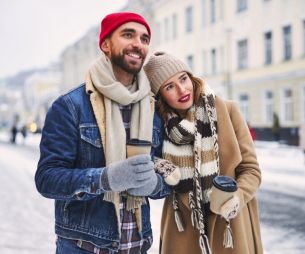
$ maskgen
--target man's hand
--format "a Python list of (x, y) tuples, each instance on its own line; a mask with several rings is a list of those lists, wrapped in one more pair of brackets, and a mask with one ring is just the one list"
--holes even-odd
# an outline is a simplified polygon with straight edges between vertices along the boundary
[(159, 176), (153, 171), (152, 170), (150, 178), (148, 183), (139, 187), (135, 188), (131, 188), (126, 191), (131, 195), (136, 196), (148, 196), (156, 193), (160, 191), (161, 187), (161, 176)]
[(107, 166), (104, 170), (101, 176), (101, 184), (103, 189), (111, 191), (124, 191), (128, 189), (134, 188), (138, 188), (147, 185), (152, 184), (151, 179), (154, 174), (154, 165), (151, 159), (150, 155), (138, 155), (129, 158), (125, 160), (113, 163)]

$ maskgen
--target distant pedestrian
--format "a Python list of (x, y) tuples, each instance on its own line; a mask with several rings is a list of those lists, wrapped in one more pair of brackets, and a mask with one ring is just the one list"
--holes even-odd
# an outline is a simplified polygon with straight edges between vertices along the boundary
[(27, 126), (25, 125), (23, 125), (20, 131), (22, 135), (24, 140), (26, 139), (27, 135)]
[(272, 128), (271, 130), (273, 134), (274, 138), (275, 141), (279, 141), (280, 139), (280, 129), (281, 129), (280, 125), (280, 121), (277, 113), (273, 113), (273, 119)]
[(16, 139), (18, 131), (17, 125), (16, 124), (12, 124), (14, 125), (11, 127), (11, 143), (15, 144), (16, 143)]

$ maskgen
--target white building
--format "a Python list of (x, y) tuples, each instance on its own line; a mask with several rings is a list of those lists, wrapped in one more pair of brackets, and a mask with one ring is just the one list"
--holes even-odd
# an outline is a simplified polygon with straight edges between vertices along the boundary
[(92, 62), (99, 56), (100, 50), (98, 46), (98, 42), (100, 27), (98, 26), (91, 29), (80, 39), (72, 45), (71, 45), (62, 52), (61, 58), (63, 75), (62, 78), (62, 84), (61, 91), (64, 92), (84, 82), (86, 73)]
[[(258, 139), (272, 139), (273, 114), (276, 113), (279, 117), (281, 129), (280, 138), (294, 145), (298, 142), (298, 128), (301, 122), (305, 122), (305, 0), (182, 0), (178, 1), (170, 0), (148, 0), (144, 1), (130, 0), (124, 10), (141, 13), (148, 21), (152, 29), (152, 40), (150, 53), (159, 50), (171, 53), (187, 62), (195, 74), (205, 78), (217, 93), (223, 97), (231, 98), (239, 102), (242, 112), (247, 120), (256, 130)], [(83, 82), (85, 73), (89, 66), (88, 64), (99, 54), (98, 41), (99, 26), (65, 52), (63, 60), (64, 70), (64, 76), (68, 77), (64, 83), (71, 87), (78, 83)]]
[(34, 72), (26, 78), (23, 88), (23, 94), (24, 108), (25, 112), (23, 118), (24, 124), (29, 124), (33, 123), (37, 124), (37, 128), (41, 128), (44, 122), (46, 113), (49, 107), (54, 100), (59, 94), (60, 85), (62, 78), (60, 69), (57, 63), (49, 66), (45, 69), (38, 70)]

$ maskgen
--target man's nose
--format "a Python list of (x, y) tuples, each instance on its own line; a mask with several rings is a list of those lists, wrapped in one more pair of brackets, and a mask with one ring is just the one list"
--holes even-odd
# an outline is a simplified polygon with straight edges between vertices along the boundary
[(142, 46), (142, 42), (140, 37), (135, 37), (133, 40), (132, 45), (133, 47), (137, 47), (138, 48)]

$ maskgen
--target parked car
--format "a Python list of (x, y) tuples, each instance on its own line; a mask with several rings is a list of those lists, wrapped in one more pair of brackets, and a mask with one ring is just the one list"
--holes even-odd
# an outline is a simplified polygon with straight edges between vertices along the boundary
[(254, 128), (248, 123), (248, 127), (253, 141), (257, 140), (256, 139), (256, 133)]

